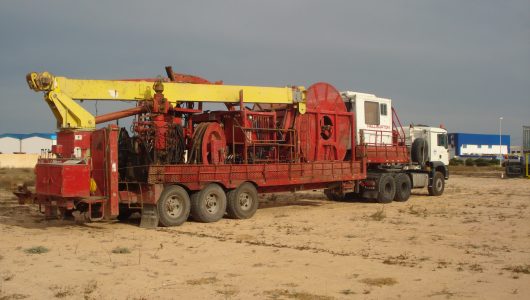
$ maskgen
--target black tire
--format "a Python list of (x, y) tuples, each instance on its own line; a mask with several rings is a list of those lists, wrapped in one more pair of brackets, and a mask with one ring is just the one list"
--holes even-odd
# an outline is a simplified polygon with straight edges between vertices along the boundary
[(222, 218), (226, 210), (227, 202), (226, 195), (222, 187), (215, 183), (211, 183), (201, 190), (191, 196), (191, 215), (193, 220), (206, 223), (215, 222)]
[(345, 196), (340, 194), (335, 191), (335, 189), (324, 189), (324, 193), (328, 200), (333, 201), (343, 201), (345, 200)]
[(432, 184), (432, 186), (428, 188), (429, 195), (434, 196), (439, 196), (443, 194), (445, 186), (445, 182), (444, 175), (440, 172), (436, 171), (433, 177)]
[(395, 196), (396, 190), (396, 184), (394, 179), (392, 175), (388, 174), (382, 174), (379, 180), (378, 187), (378, 194), (377, 201), (380, 203), (388, 203), (392, 202)]
[(421, 165), (425, 164), (428, 158), (429, 148), (428, 144), (426, 140), (422, 138), (416, 138), (413, 143), (411, 147), (411, 157), (412, 161), (417, 163)]
[(229, 218), (236, 219), (246, 219), (250, 218), (254, 215), (258, 208), (258, 194), (256, 189), (254, 185), (249, 182), (245, 182), (235, 189), (228, 192), (227, 197), (227, 204), (226, 211)]
[(395, 176), (396, 191), (394, 199), (394, 201), (403, 202), (407, 201), (409, 199), (411, 192), (411, 182), (410, 178), (407, 174), (403, 173), (400, 173)]
[(157, 203), (157, 210), (160, 224), (167, 227), (180, 225), (186, 221), (189, 215), (190, 211), (190, 199), (188, 194), (186, 190), (179, 186), (173, 185), (165, 188), (160, 197)]

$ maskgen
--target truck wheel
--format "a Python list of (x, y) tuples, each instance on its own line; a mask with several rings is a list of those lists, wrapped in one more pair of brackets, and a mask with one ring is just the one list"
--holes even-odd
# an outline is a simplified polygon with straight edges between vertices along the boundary
[(228, 192), (227, 197), (227, 208), (226, 210), (229, 218), (236, 219), (247, 219), (252, 217), (255, 213), (258, 207), (258, 195), (257, 191), (255, 187), (252, 183), (246, 182), (235, 189)]
[(217, 184), (211, 183), (201, 190), (191, 196), (191, 215), (194, 220), (197, 221), (206, 223), (215, 222), (222, 218), (226, 210), (227, 202), (226, 195), (222, 187)]
[(444, 175), (440, 172), (436, 171), (433, 177), (432, 184), (432, 186), (428, 188), (429, 195), (433, 196), (437, 196), (442, 195), (445, 185)]
[(345, 196), (335, 192), (335, 189), (324, 189), (324, 193), (328, 200), (333, 201), (343, 201), (345, 200)]
[(157, 208), (159, 220), (160, 224), (167, 227), (180, 225), (186, 221), (189, 215), (190, 211), (190, 199), (188, 194), (186, 190), (179, 186), (173, 185), (165, 188), (160, 197), (157, 203)]
[(396, 184), (394, 179), (392, 175), (388, 174), (384, 174), (380, 177), (378, 187), (378, 194), (377, 201), (380, 203), (389, 203), (393, 201), (396, 191)]
[(411, 182), (410, 178), (407, 174), (403, 173), (400, 173), (396, 175), (395, 179), (396, 189), (396, 193), (394, 199), (394, 201), (403, 202), (407, 201), (409, 199), (411, 192)]
[(422, 138), (418, 138), (416, 139), (415, 139), (411, 147), (411, 157), (412, 161), (417, 163), (421, 165), (425, 164), (428, 158), (429, 148), (428, 144), (426, 140)]

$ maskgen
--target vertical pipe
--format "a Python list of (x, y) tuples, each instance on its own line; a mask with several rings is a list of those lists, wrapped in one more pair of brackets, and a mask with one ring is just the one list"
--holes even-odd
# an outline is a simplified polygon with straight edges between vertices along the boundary
[(503, 161), (502, 152), (502, 123), (503, 117), (499, 117), (499, 155), (500, 153), (499, 160), (499, 166), (503, 167), (502, 166), (502, 159)]

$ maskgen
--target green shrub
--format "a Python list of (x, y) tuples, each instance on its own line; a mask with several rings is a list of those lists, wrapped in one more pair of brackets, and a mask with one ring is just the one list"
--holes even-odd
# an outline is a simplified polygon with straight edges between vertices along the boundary
[(475, 164), (475, 160), (472, 158), (467, 158), (465, 161), (465, 165), (468, 166), (474, 166)]
[(490, 165), (499, 165), (500, 161), (498, 159), (494, 158), (495, 159), (491, 159), (489, 162)]
[(483, 159), (484, 158), (479, 158), (474, 161), (475, 165), (481, 167), (490, 165), (489, 164), (489, 160)]
[(464, 163), (464, 161), (460, 159), (456, 158), (452, 158), (451, 160), (450, 158), (449, 164), (450, 166), (454, 166), (463, 165)]

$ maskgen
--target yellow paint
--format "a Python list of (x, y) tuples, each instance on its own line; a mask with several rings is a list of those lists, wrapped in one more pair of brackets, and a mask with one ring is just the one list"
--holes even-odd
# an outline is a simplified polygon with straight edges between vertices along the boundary
[[(95, 118), (74, 100), (138, 101), (152, 100), (154, 93), (153, 82), (139, 81), (95, 80), (73, 79), (62, 77), (55, 77), (47, 72), (41, 73), (30, 73), (25, 77), (30, 88), (36, 91), (46, 92), (45, 98), (57, 119), (58, 127), (63, 128), (95, 128)], [(240, 91), (243, 96), (243, 102), (250, 103), (290, 104), (297, 103), (299, 111), (302, 115), (306, 112), (305, 97), (305, 87), (270, 87), (226, 85), (192, 84), (187, 83), (163, 82), (163, 95), (173, 105), (179, 102), (207, 102), (236, 103), (240, 101)]]
[(89, 189), (92, 194), (94, 194), (97, 190), (97, 185), (96, 181), (92, 178), (90, 178), (90, 184)]

